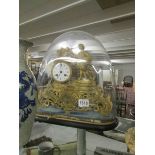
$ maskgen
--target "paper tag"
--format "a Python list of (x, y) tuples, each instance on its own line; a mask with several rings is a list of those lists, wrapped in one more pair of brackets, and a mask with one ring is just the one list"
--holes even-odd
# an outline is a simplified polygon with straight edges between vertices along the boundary
[(79, 99), (78, 102), (78, 106), (81, 107), (89, 107), (89, 100), (87, 99)]

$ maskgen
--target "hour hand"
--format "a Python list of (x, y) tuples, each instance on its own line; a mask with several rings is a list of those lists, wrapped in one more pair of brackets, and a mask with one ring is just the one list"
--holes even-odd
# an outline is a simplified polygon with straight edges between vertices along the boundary
[(59, 77), (61, 75), (59, 74), (55, 74), (56, 77)]

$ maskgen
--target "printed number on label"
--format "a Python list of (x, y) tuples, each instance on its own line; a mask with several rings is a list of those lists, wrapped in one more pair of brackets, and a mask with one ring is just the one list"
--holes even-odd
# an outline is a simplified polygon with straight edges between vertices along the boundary
[(89, 100), (87, 99), (79, 99), (78, 102), (78, 106), (81, 107), (89, 107)]

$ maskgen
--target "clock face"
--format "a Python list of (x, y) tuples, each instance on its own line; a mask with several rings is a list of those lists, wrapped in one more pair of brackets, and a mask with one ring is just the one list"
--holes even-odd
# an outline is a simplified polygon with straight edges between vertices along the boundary
[(63, 62), (59, 62), (61, 63), (56, 63), (58, 64), (54, 65), (52, 72), (54, 80), (58, 81), (59, 82), (64, 82), (69, 80), (71, 76), (71, 68), (70, 67), (67, 63)]

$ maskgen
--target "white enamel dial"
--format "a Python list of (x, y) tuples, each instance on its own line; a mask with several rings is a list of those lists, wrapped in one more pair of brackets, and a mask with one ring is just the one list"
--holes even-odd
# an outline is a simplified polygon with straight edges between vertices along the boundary
[(71, 68), (70, 67), (67, 63), (63, 62), (59, 62), (61, 63), (56, 63), (58, 64), (54, 65), (52, 72), (52, 73), (54, 80), (58, 81), (59, 82), (64, 82), (69, 80), (71, 75)]

